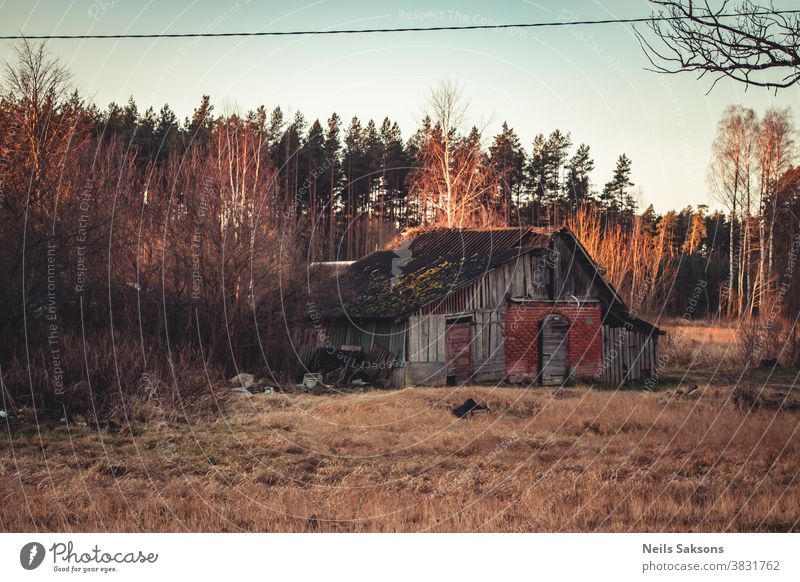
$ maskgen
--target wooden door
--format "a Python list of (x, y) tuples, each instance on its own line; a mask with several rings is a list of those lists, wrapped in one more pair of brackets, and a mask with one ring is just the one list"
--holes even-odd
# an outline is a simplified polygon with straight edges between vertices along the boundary
[(544, 385), (555, 385), (562, 384), (566, 378), (568, 369), (567, 344), (568, 322), (562, 315), (553, 314), (545, 317), (542, 321), (540, 329), (539, 348), (539, 380)]
[(471, 323), (465, 322), (460, 323), (454, 323), (447, 325), (445, 333), (447, 365), (447, 376), (449, 382), (454, 381), (458, 384), (466, 382), (473, 375), (473, 366), (471, 353), (472, 335), (472, 327)]

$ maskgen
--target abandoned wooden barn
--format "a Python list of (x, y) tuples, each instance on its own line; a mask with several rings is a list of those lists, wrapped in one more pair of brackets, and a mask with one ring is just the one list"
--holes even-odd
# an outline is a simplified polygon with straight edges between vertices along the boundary
[(314, 326), (303, 363), (312, 370), (327, 358), (348, 362), (348, 354), (360, 353), (372, 370), (374, 380), (387, 386), (441, 385), (468, 382), (506, 382), (557, 385), (576, 380), (617, 384), (647, 379), (657, 371), (659, 329), (632, 314), (583, 247), (568, 228), (494, 228), (486, 229), (438, 229), (423, 231), (406, 237), (392, 249), (375, 252), (353, 263), (316, 263), (309, 272), (315, 285), (309, 308)]

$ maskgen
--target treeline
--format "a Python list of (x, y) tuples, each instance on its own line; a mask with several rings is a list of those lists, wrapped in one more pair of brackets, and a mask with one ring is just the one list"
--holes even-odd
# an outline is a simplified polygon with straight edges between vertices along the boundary
[[(244, 114), (218, 115), (208, 96), (204, 96), (191, 117), (180, 121), (169, 106), (141, 111), (132, 97), (124, 107), (113, 103), (103, 110), (93, 105), (85, 109), (95, 139), (121, 145), (139, 168), (161, 168), (194, 152), (207, 150), (217, 130), (231, 122), (244, 123), (260, 136), (263, 159), (276, 173), (264, 196), (293, 201), (299, 216), (310, 226), (308, 242), (315, 260), (350, 260), (380, 248), (404, 228), (444, 223), (438, 202), (431, 200), (430, 176), (435, 173), (435, 149), (448, 141), (454, 155), (447, 161), (454, 176), (468, 162), (482, 179), (484, 218), (470, 218), (464, 225), (487, 223), (518, 225), (550, 225), (563, 223), (568, 214), (583, 205), (592, 205), (615, 222), (632, 223), (636, 208), (631, 192), (631, 160), (621, 154), (614, 173), (601, 189), (589, 181), (595, 165), (588, 145), (580, 144), (573, 150), (572, 137), (558, 130), (535, 136), (531, 148), (524, 148), (514, 130), (504, 123), (500, 132), (485, 145), (482, 133), (475, 126), (459, 135), (460, 127), (444, 127), (453, 121), (426, 115), (417, 131), (405, 140), (397, 123), (387, 117), (379, 122), (354, 117), (345, 123), (336, 112), (327, 119), (310, 121), (299, 111), (289, 118), (279, 106), (269, 110), (263, 106)], [(453, 198), (464, 198), (465, 192), (452, 192)]]
[[(719, 192), (732, 192), (730, 212), (708, 212), (704, 206), (657, 215), (651, 207), (638, 211), (632, 193), (632, 161), (623, 154), (603, 187), (590, 181), (594, 166), (590, 148), (560, 130), (537, 136), (527, 149), (507, 124), (492, 138), (466, 123), (466, 109), (455, 87), (445, 84), (431, 92), (422, 126), (406, 138), (391, 119), (343, 122), (336, 114), (309, 123), (300, 112), (289, 118), (278, 108), (220, 115), (205, 96), (189, 119), (180, 120), (169, 107), (140, 111), (134, 100), (100, 109), (70, 89), (70, 73), (42, 47), (21, 43), (16, 61), (6, 68), (0, 102), (0, 376), (3, 398), (13, 403), (38, 401), (50, 409), (134, 405), (152, 412), (155, 402), (179, 405), (184, 414), (211, 393), (207, 388), (241, 370), (282, 381), (296, 374), (296, 340), (309, 321), (306, 294), (310, 261), (354, 259), (382, 247), (406, 227), (571, 224), (628, 303), (642, 316), (681, 316), (693, 300), (693, 316), (759, 314), (768, 296), (784, 312), (797, 307), (795, 287), (782, 292), (784, 280), (798, 277), (787, 258), (796, 254), (799, 179), (785, 155), (778, 164), (764, 154), (752, 155), (750, 181), (725, 165)], [(727, 145), (715, 149), (734, 160)]]

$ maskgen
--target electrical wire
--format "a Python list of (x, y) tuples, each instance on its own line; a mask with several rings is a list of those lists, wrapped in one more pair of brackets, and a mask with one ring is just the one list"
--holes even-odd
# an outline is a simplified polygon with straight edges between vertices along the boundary
[[(420, 27), (320, 30), (213, 32), (185, 33), (169, 33), (81, 34), (73, 35), (69, 34), (29, 35), (24, 34), (10, 35), (0, 35), (0, 40), (91, 40), (114, 39), (156, 39), (189, 38), (250, 37), (339, 35), (449, 31), (465, 31), (522, 28), (534, 28), (620, 24), (630, 24), (690, 19), (690, 16), (652, 16), (636, 18), (525, 23), (468, 25), (458, 26), (442, 26)], [(712, 15), (716, 18), (725, 18), (747, 16), (789, 15), (800, 14), (800, 10), (777, 10), (759, 12), (720, 14)]]

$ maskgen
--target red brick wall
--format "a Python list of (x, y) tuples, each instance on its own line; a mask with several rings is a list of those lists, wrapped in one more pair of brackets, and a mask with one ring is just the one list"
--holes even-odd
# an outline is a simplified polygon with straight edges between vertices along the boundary
[(595, 303), (586, 304), (580, 307), (576, 304), (530, 303), (514, 303), (508, 305), (506, 313), (505, 338), (505, 352), (507, 377), (510, 382), (522, 382), (534, 380), (538, 371), (538, 342), (539, 324), (546, 315), (559, 314), (565, 318), (569, 325), (567, 340), (568, 360), (569, 368), (573, 370), (573, 377), (586, 379), (594, 376), (601, 365), (602, 358), (601, 313), (599, 304)]

